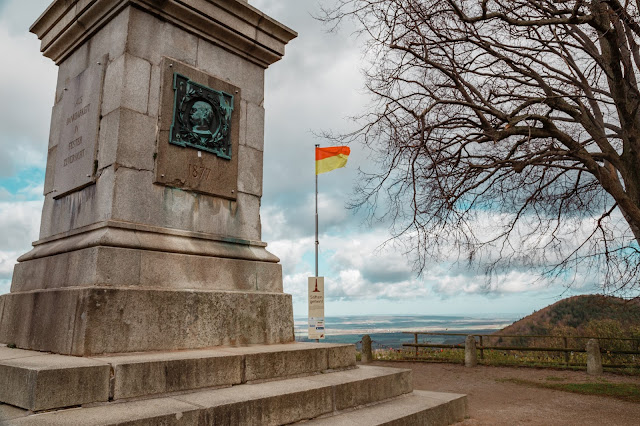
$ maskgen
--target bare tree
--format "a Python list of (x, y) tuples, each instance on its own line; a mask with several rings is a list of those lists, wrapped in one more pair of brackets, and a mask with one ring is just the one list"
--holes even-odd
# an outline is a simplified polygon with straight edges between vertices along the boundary
[(374, 151), (378, 169), (373, 173), (363, 173), (356, 207), (369, 207), (371, 214), (393, 218), (392, 234), (407, 242), (421, 272), (432, 258), (442, 257), (444, 249), (454, 243), (464, 258), (488, 266), (489, 278), (505, 268), (531, 269), (567, 282), (588, 277), (599, 282), (607, 291), (637, 291), (640, 254), (640, 94), (638, 86), (640, 63), (640, 0), (334, 0), (321, 19), (336, 25), (347, 19), (354, 19), (364, 37), (369, 65), (365, 70), (367, 88), (375, 98), (370, 109), (359, 115), (360, 129), (347, 135), (330, 135), (341, 142), (362, 142)]

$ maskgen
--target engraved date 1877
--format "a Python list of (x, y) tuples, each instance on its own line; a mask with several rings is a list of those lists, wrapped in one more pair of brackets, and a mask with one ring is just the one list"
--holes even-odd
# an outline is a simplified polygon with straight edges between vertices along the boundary
[(211, 171), (211, 169), (201, 166), (192, 164), (188, 164), (189, 174), (188, 172), (189, 177), (194, 178), (201, 181), (209, 179)]

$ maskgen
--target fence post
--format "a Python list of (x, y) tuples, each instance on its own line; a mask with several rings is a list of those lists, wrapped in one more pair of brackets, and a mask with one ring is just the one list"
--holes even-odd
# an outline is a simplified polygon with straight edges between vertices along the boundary
[(475, 367), (477, 364), (477, 356), (475, 336), (469, 334), (465, 341), (465, 367)]
[[(564, 357), (566, 366), (570, 365), (569, 364), (569, 352), (565, 351), (564, 353)], [(567, 337), (563, 337), (563, 342), (565, 350), (566, 349), (568, 349), (568, 339)]]
[(481, 335), (479, 335), (479, 343), (481, 348), (480, 351), (480, 357), (483, 361), (484, 359), (484, 351), (483, 336)]
[(414, 343), (416, 344), (415, 349), (415, 356), (417, 359), (418, 355), (418, 345), (417, 347), (418, 341), (418, 333), (414, 333)]
[(602, 359), (598, 339), (590, 339), (587, 343), (586, 347), (587, 357), (587, 373), (591, 375), (601, 375), (603, 372)]
[(364, 335), (362, 338), (362, 345), (361, 362), (364, 363), (368, 363), (372, 361), (373, 360), (372, 349), (372, 343), (371, 339), (369, 335)]

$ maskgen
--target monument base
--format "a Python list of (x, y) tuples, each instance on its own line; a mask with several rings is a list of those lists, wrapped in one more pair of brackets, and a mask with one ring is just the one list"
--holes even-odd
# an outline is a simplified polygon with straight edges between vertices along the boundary
[(308, 421), (312, 424), (348, 425), (409, 424), (447, 425), (463, 420), (467, 412), (467, 401), (464, 395), (419, 391), (413, 391), (410, 370), (369, 366), (355, 366), (355, 346), (340, 344), (291, 343), (278, 345), (258, 345), (242, 347), (220, 347), (200, 350), (118, 355), (80, 358), (27, 351), (0, 346), (0, 423), (12, 425), (147, 425), (151, 424), (180, 425), (244, 424), (277, 425)]
[(7, 294), (0, 297), (0, 342), (20, 348), (80, 356), (111, 353), (193, 349), (222, 345), (287, 343), (294, 340), (291, 296), (284, 293), (141, 289), (104, 287), (42, 290)]

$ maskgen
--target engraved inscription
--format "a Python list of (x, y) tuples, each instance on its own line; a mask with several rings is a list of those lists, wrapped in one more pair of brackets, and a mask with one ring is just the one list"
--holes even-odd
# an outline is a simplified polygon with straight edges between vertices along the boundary
[[(67, 124), (67, 126), (83, 116), (88, 113), (89, 113), (91, 104), (88, 104), (81, 109), (75, 112), (74, 114), (67, 118), (66, 126)], [(78, 99), (81, 101), (82, 97)]]
[(68, 146), (69, 150), (71, 150), (81, 145), (82, 143), (82, 136), (79, 137), (71, 141)]
[(83, 148), (82, 150), (64, 159), (63, 167), (66, 167), (71, 164), (78, 160), (82, 159), (84, 156), (85, 151)]
[(193, 165), (195, 164), (189, 164), (188, 167), (189, 171), (187, 175), (198, 180), (208, 180), (210, 176), (211, 172), (211, 169), (203, 166)]
[[(68, 142), (68, 150), (67, 154), (69, 154), (63, 161), (63, 167), (66, 167), (84, 158), (85, 150), (86, 149), (76, 150), (82, 144), (83, 136), (75, 137), (80, 131), (80, 127), (84, 124), (83, 117), (91, 111), (91, 105), (90, 103), (76, 111), (66, 119), (66, 128), (73, 124), (74, 125), (73, 130), (74, 139)], [(82, 105), (84, 96), (80, 96), (76, 98), (74, 106)], [(75, 124), (77, 120), (81, 120), (77, 125)], [(68, 130), (66, 133), (69, 134)]]
[(59, 197), (89, 184), (93, 183), (98, 133), (101, 95), (104, 72), (104, 65), (94, 64), (87, 69), (66, 83), (62, 100), (63, 116), (58, 141), (57, 158), (54, 179), (54, 197)]

